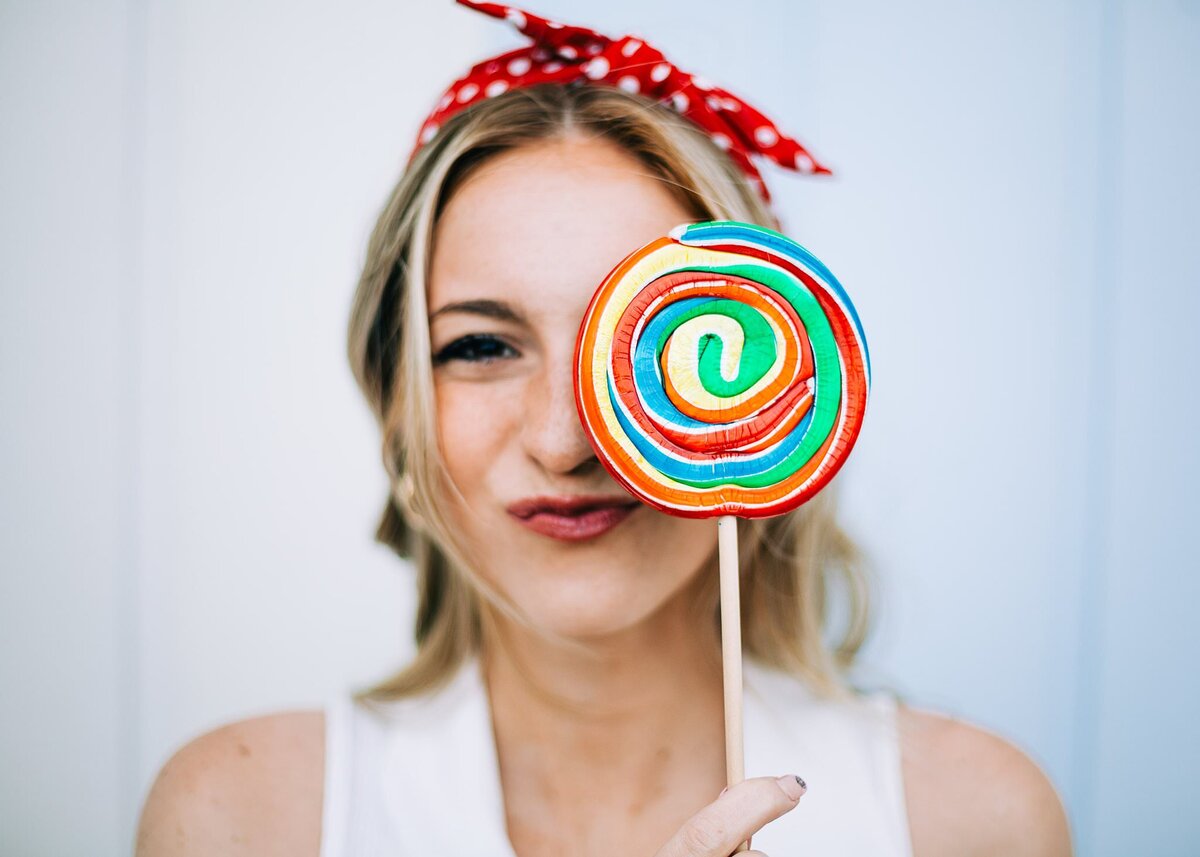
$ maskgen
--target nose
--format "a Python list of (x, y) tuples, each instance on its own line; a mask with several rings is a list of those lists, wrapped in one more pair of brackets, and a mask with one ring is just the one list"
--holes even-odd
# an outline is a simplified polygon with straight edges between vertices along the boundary
[(527, 455), (548, 473), (556, 475), (585, 475), (597, 468), (599, 464), (578, 416), (574, 392), (573, 361), (567, 359), (554, 361), (530, 381), (525, 395), (522, 437)]

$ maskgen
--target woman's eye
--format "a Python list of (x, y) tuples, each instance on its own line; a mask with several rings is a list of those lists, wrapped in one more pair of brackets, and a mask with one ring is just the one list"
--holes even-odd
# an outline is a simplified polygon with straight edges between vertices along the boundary
[(453, 360), (485, 363), (500, 359), (516, 356), (517, 351), (502, 340), (492, 335), (480, 334), (472, 334), (453, 341), (434, 355), (433, 362), (436, 367)]

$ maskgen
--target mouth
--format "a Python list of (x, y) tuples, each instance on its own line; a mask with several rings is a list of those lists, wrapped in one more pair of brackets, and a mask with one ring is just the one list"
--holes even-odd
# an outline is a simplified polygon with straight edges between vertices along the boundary
[(532, 531), (554, 539), (574, 542), (595, 538), (613, 529), (639, 507), (640, 503), (627, 497), (577, 496), (540, 496), (523, 499), (508, 506), (507, 511), (520, 523)]

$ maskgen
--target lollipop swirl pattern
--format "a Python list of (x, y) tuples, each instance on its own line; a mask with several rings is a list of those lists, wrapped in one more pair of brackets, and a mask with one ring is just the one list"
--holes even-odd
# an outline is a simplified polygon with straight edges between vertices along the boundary
[(849, 453), (859, 433), (869, 386), (869, 358), (861, 324), (846, 294), (828, 269), (799, 244), (772, 230), (740, 222), (720, 221), (685, 225), (630, 255), (602, 283), (585, 315), (577, 341), (575, 391), (580, 416), (599, 457), (618, 481), (646, 503), (678, 515), (762, 517), (779, 514), (802, 504), (829, 482)]

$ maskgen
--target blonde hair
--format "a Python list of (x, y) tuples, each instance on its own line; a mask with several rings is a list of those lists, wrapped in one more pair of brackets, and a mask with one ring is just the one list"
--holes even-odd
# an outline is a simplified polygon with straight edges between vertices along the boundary
[[(392, 192), (373, 230), (349, 321), (348, 354), (356, 379), (381, 427), (383, 461), (392, 487), (375, 538), (412, 562), (417, 576), (416, 657), (396, 675), (358, 694), (360, 699), (387, 699), (423, 693), (440, 686), (480, 647), (489, 606), (520, 622), (522, 612), (476, 574), (442, 507), (453, 489), (438, 452), (426, 296), (426, 285), (435, 227), (442, 208), (470, 171), (492, 156), (523, 145), (579, 134), (612, 141), (641, 161), (698, 220), (733, 219), (778, 228), (778, 222), (741, 171), (705, 132), (660, 103), (615, 88), (593, 85), (542, 85), (511, 90), (454, 115), (416, 155)], [(799, 510), (774, 518), (740, 522), (743, 645), (747, 656), (802, 677), (822, 696), (842, 696), (851, 689), (845, 676), (871, 629), (871, 589), (859, 550), (837, 523), (832, 485)], [(720, 620), (715, 562), (702, 571), (696, 606), (712, 622)], [(845, 628), (827, 643), (831, 593), (840, 585), (845, 593)]]

